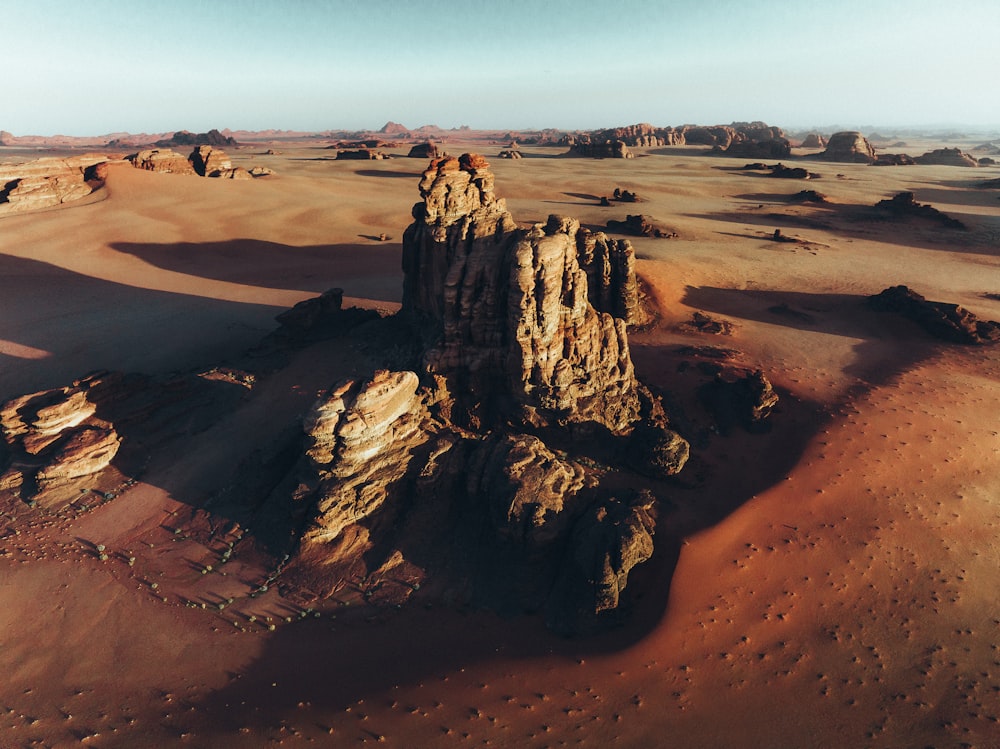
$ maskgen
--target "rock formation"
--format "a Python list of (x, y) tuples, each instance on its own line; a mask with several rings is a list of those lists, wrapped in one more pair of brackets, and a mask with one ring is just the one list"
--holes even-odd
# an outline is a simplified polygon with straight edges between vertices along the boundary
[(608, 220), (607, 225), (608, 230), (635, 236), (662, 238), (676, 237), (676, 233), (663, 229), (655, 224), (649, 217), (641, 214), (627, 215), (625, 220)]
[(803, 140), (800, 145), (801, 148), (824, 149), (827, 147), (827, 140), (822, 135), (814, 133), (809, 133)]
[(390, 159), (389, 155), (371, 148), (358, 148), (358, 149), (339, 150), (335, 158), (338, 160), (381, 160)]
[(956, 304), (930, 301), (903, 285), (888, 288), (868, 300), (870, 306), (877, 311), (892, 312), (903, 316), (915, 322), (932, 336), (951, 342), (978, 345), (997, 342), (1000, 338), (1000, 322), (980, 320), (971, 312)]
[(818, 158), (828, 161), (847, 163), (872, 163), (876, 157), (874, 148), (869, 141), (864, 138), (860, 132), (854, 131), (842, 131), (833, 134), (830, 138), (825, 151), (817, 155)]
[(172, 150), (146, 149), (126, 157), (134, 167), (149, 171), (182, 174), (196, 174), (195, 170), (188, 158)]
[(415, 144), (410, 150), (407, 155), (409, 158), (432, 159), (439, 157), (439, 151), (436, 144), (429, 142)]
[(921, 165), (940, 165), (970, 167), (978, 167), (978, 162), (975, 158), (957, 148), (942, 148), (927, 152), (922, 155), (915, 158), (915, 163)]
[(201, 176), (216, 176), (233, 169), (230, 159), (224, 152), (210, 145), (197, 145), (188, 158), (195, 172)]
[(787, 167), (779, 163), (769, 168), (770, 172), (769, 176), (775, 178), (798, 179), (809, 179), (818, 176), (801, 167)]
[(739, 425), (748, 431), (755, 432), (767, 428), (767, 421), (779, 399), (770, 382), (760, 370), (746, 372), (732, 372), (725, 374), (719, 373), (713, 381), (705, 384), (699, 391), (699, 395), (708, 410), (712, 413), (719, 431), (725, 435), (733, 426)]
[(879, 212), (898, 218), (912, 217), (928, 219), (940, 223), (947, 228), (956, 229), (966, 229), (965, 225), (960, 221), (944, 214), (931, 205), (916, 203), (913, 192), (905, 191), (897, 194), (891, 198), (880, 201), (874, 205)]
[(787, 158), (791, 153), (791, 145), (787, 138), (782, 137), (761, 140), (745, 139), (736, 139), (726, 148), (720, 152), (727, 156), (743, 158)]
[[(433, 159), (418, 185), (421, 197), (403, 239), (404, 292), (399, 321), (416, 330), (422, 352), (413, 371), (377, 371), (369, 380), (340, 382), (317, 401), (304, 423), (308, 447), (295, 497), (310, 510), (300, 546), (286, 573), (286, 585), (305, 599), (328, 595), (347, 579), (368, 579), (373, 549), (398, 548), (394, 554), (436, 554), (443, 566), (462, 569), (474, 597), (495, 606), (543, 610), (551, 627), (566, 633), (587, 631), (611, 620), (631, 569), (651, 555), (656, 499), (647, 493), (634, 496), (601, 488), (609, 468), (600, 473), (550, 446), (549, 441), (570, 445), (574, 435), (621, 467), (620, 453), (640, 472), (657, 477), (678, 472), (688, 456), (687, 443), (670, 429), (661, 405), (634, 377), (625, 324), (639, 314), (633, 252), (629, 243), (581, 229), (578, 221), (552, 216), (546, 224), (520, 230), (493, 189), (493, 173), (480, 155)], [(338, 289), (311, 305), (300, 305), (281, 322), (295, 326), (340, 305)]]
[(505, 150), (501, 150), (498, 155), (499, 158), (510, 159), (521, 159), (522, 155), (520, 151), (515, 149), (507, 149)]
[(570, 150), (564, 155), (568, 156), (598, 158), (635, 158), (633, 154), (624, 141), (620, 140), (607, 140), (609, 141), (577, 142), (570, 146)]
[(178, 131), (170, 138), (156, 141), (153, 145), (159, 148), (170, 148), (180, 146), (234, 146), (239, 145), (234, 138), (225, 136), (216, 129), (212, 129), (206, 133), (192, 133), (188, 131)]
[(872, 166), (893, 166), (912, 165), (917, 162), (907, 154), (899, 154), (886, 153), (882, 154), (878, 154)]
[(87, 196), (102, 185), (108, 159), (104, 156), (90, 154), (67, 158), (44, 158), (21, 164), (0, 164), (0, 212), (16, 212), (54, 206)]

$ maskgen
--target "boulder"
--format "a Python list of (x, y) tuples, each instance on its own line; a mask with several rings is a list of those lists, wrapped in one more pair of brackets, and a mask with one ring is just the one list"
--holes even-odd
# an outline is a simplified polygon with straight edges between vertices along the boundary
[(842, 131), (833, 134), (830, 138), (825, 151), (816, 157), (827, 161), (847, 163), (872, 163), (875, 159), (875, 149), (867, 139), (858, 131)]
[(703, 403), (712, 415), (720, 432), (725, 434), (734, 426), (738, 425), (751, 432), (761, 431), (767, 427), (767, 420), (779, 400), (771, 384), (761, 370), (749, 372), (719, 373), (714, 380), (703, 386), (698, 392)]

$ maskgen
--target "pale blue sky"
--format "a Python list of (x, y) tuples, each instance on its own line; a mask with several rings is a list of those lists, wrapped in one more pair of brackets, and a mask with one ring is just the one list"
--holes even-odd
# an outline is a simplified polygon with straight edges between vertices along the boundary
[(820, 3), (803, 0), (646, 0), (642, 2), (404, 0), (0, 0), (0, 42), (5, 62), (0, 81), (0, 128), (16, 134), (96, 135), (114, 132), (204, 131), (210, 128), (315, 130), (379, 128), (389, 119), (414, 127), (427, 124), (481, 128), (591, 128), (646, 122), (662, 125), (760, 119), (789, 128), (840, 124), (897, 125), (953, 123), (999, 127), (1000, 0), (842, 0)]

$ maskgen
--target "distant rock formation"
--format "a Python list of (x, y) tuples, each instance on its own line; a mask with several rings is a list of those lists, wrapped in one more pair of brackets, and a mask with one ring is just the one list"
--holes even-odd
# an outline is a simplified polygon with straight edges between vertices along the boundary
[(125, 157), (134, 167), (148, 171), (181, 174), (196, 174), (195, 170), (188, 158), (172, 150), (146, 149)]
[(409, 129), (398, 123), (388, 121), (382, 128), (377, 131), (379, 133), (391, 136), (400, 136), (409, 137)]
[(632, 203), (641, 202), (640, 198), (634, 193), (626, 189), (615, 187), (613, 194), (613, 199), (618, 202), (623, 202)]
[(833, 134), (829, 140), (825, 151), (816, 157), (827, 161), (847, 163), (864, 163), (871, 164), (876, 158), (874, 146), (859, 132), (855, 131), (842, 131)]
[(567, 156), (597, 158), (634, 158), (634, 155), (623, 140), (611, 140), (598, 142), (577, 142), (571, 145), (569, 151), (563, 155)]
[(791, 153), (791, 145), (787, 138), (782, 137), (759, 140), (735, 140), (721, 152), (727, 156), (743, 158), (787, 158)]
[(930, 151), (914, 159), (915, 163), (921, 165), (939, 165), (969, 167), (977, 167), (978, 163), (975, 158), (957, 148), (943, 148)]
[(0, 213), (25, 211), (63, 204), (89, 195), (103, 184), (108, 161), (107, 157), (94, 154), (66, 158), (44, 158), (20, 164), (0, 164)]
[(808, 148), (815, 149), (826, 148), (828, 144), (826, 138), (819, 134), (813, 133), (809, 133), (803, 140), (800, 145), (801, 148)]
[(769, 177), (775, 178), (796, 179), (808, 179), (820, 176), (800, 167), (788, 167), (781, 163), (768, 167), (770, 171)]
[(407, 155), (409, 158), (430, 159), (438, 158), (440, 154), (437, 145), (430, 141), (416, 144), (410, 149)]
[(337, 160), (385, 160), (390, 158), (390, 156), (380, 151), (369, 148), (361, 148), (352, 150), (339, 150), (336, 157)]
[(905, 191), (897, 194), (890, 199), (885, 199), (875, 204), (875, 208), (880, 211), (896, 217), (914, 217), (928, 219), (940, 223), (946, 227), (954, 229), (966, 229), (965, 225), (960, 221), (946, 215), (930, 205), (917, 203), (913, 192)]
[(869, 305), (875, 310), (899, 314), (915, 322), (932, 336), (951, 342), (978, 345), (997, 342), (1000, 338), (1000, 322), (980, 320), (972, 313), (959, 305), (926, 300), (923, 296), (902, 285), (886, 288), (880, 293), (869, 298)]
[(664, 238), (675, 237), (676, 233), (658, 227), (646, 215), (638, 214), (636, 215), (627, 215), (625, 221), (609, 220), (606, 225), (609, 231), (619, 232), (633, 236)]
[(906, 154), (896, 154), (887, 153), (883, 154), (878, 154), (872, 166), (899, 166), (912, 165), (916, 163), (913, 158)]
[(212, 129), (206, 133), (194, 133), (184, 130), (176, 132), (171, 138), (156, 141), (153, 145), (159, 148), (171, 148), (181, 146), (198, 146), (202, 145), (215, 146), (237, 146), (238, 144), (235, 138), (225, 136), (216, 129)]
[(993, 166), (997, 165), (997, 161), (991, 157), (982, 157), (977, 160), (978, 166)]
[(799, 202), (822, 203), (826, 203), (828, 198), (824, 195), (814, 190), (803, 190), (788, 197), (788, 202)]
[(0, 146), (9, 146), (14, 145), (15, 140), (15, 136), (7, 131), (0, 130)]
[(499, 158), (510, 159), (522, 159), (522, 154), (519, 150), (515, 149), (507, 149), (505, 150), (501, 150), (498, 155)]

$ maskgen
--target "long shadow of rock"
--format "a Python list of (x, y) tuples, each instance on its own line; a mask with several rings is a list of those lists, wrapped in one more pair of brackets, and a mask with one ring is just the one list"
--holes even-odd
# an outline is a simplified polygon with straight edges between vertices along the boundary
[(399, 243), (326, 245), (299, 247), (249, 238), (240, 238), (221, 242), (160, 244), (119, 242), (110, 244), (114, 250), (135, 256), (157, 267), (198, 277), (265, 288), (299, 290), (321, 293), (332, 286), (348, 288), (353, 296), (398, 302), (402, 280)]

